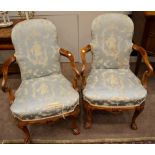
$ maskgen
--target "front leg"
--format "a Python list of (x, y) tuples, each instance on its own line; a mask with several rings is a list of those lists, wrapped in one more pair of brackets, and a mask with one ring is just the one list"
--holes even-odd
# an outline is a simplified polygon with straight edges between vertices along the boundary
[(138, 129), (135, 121), (136, 121), (136, 119), (144, 109), (144, 105), (140, 105), (140, 106), (136, 108), (134, 114), (132, 118), (131, 127), (133, 130), (137, 130)]
[(24, 125), (23, 127), (23, 125), (19, 123), (18, 126), (24, 133), (25, 135), (24, 142), (25, 144), (29, 144), (30, 142), (30, 133), (27, 127), (27, 126)]
[(71, 117), (71, 127), (74, 135), (76, 135), (80, 134), (80, 130), (77, 124), (78, 120), (78, 118), (80, 111), (79, 107), (77, 107)]
[(86, 115), (84, 127), (87, 129), (91, 128), (92, 127), (92, 123), (93, 119), (92, 116), (92, 112), (93, 112), (91, 108), (89, 107), (87, 102), (84, 103), (85, 113)]

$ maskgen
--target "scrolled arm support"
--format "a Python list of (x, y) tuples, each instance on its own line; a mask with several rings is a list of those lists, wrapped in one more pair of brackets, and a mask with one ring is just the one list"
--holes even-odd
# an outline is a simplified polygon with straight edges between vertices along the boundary
[(77, 79), (80, 78), (80, 74), (75, 64), (74, 58), (73, 54), (69, 51), (62, 48), (61, 47), (59, 51), (60, 53), (60, 54), (66, 57), (70, 60), (72, 69), (73, 69), (74, 73), (74, 78), (72, 84), (73, 84), (73, 88), (76, 89), (77, 89)]
[(91, 51), (91, 45), (87, 44), (89, 45), (87, 45), (83, 48), (81, 49), (80, 53), (82, 61), (82, 66), (81, 75), (83, 75), (85, 71), (87, 61), (86, 63), (86, 53)]
[(143, 59), (145, 64), (146, 64), (147, 68), (147, 69), (144, 73), (141, 80), (142, 84), (146, 89), (147, 87), (148, 78), (153, 74), (153, 68), (150, 63), (148, 58), (147, 51), (142, 47), (138, 45), (135, 44), (134, 43), (132, 48), (134, 48), (132, 49), (140, 53)]
[(86, 82), (85, 75), (84, 75), (87, 63), (86, 60), (86, 53), (91, 52), (93, 56), (93, 54), (91, 50), (91, 45), (89, 44), (87, 45), (83, 48), (82, 48), (80, 52), (82, 63), (82, 71), (81, 69), (82, 82), (83, 88), (86, 84)]
[(12, 102), (13, 101), (15, 97), (14, 98), (14, 94), (12, 90), (12, 89), (7, 86), (8, 75), (8, 71), (9, 67), (12, 63), (16, 61), (16, 60), (15, 56), (11, 56), (10, 58), (5, 61), (2, 67), (2, 72), (3, 76), (2, 80), (2, 84), (1, 88), (3, 92), (8, 92), (9, 94), (9, 101)]

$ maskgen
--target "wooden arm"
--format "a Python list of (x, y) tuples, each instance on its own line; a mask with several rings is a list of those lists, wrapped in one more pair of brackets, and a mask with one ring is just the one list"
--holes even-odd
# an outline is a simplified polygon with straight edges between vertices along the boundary
[(7, 86), (8, 75), (8, 71), (9, 65), (12, 65), (10, 64), (16, 61), (16, 60), (15, 56), (11, 56), (10, 58), (5, 61), (2, 67), (2, 72), (3, 76), (2, 83), (2, 87), (1, 87), (3, 92), (8, 92), (9, 94), (9, 101), (12, 102), (13, 101), (15, 97), (14, 96), (13, 90)]
[(87, 64), (86, 61), (86, 53), (91, 51), (91, 45), (87, 44), (89, 45), (87, 45), (83, 48), (81, 49), (80, 53), (82, 61), (82, 66), (81, 75), (83, 75), (85, 71), (86, 65)]
[(85, 75), (84, 75), (87, 63), (86, 60), (86, 54), (87, 52), (91, 52), (92, 54), (92, 61), (93, 59), (93, 54), (91, 50), (91, 45), (89, 44), (87, 45), (83, 48), (82, 48), (80, 52), (82, 63), (81, 75), (82, 79), (82, 88), (83, 86), (83, 89), (86, 84), (86, 80)]
[(150, 63), (148, 57), (146, 50), (142, 47), (135, 44), (134, 43), (132, 48), (134, 48), (132, 49), (140, 53), (143, 58), (144, 62), (146, 65), (148, 70), (144, 72), (144, 73), (141, 80), (142, 84), (146, 89), (147, 87), (148, 77), (150, 77), (153, 73), (153, 68)]
[(70, 60), (71, 64), (71, 66), (75, 74), (72, 84), (73, 84), (73, 88), (76, 89), (77, 89), (77, 80), (80, 76), (80, 74), (75, 64), (74, 58), (73, 54), (69, 51), (66, 50), (62, 48), (61, 47), (59, 51), (60, 53), (60, 54), (66, 57)]

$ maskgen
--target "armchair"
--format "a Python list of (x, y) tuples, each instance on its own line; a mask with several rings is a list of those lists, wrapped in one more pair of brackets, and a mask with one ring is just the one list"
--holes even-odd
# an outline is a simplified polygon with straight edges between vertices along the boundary
[[(92, 26), (92, 40), (90, 44), (81, 49), (82, 69), (81, 74), (82, 78), (83, 92), (83, 101), (85, 112), (86, 110), (85, 128), (91, 128), (92, 124), (92, 114), (94, 110), (104, 110), (112, 112), (117, 112), (131, 110), (135, 110), (131, 123), (131, 128), (135, 130), (138, 128), (135, 121), (138, 116), (144, 109), (145, 99), (147, 95), (147, 90), (146, 92), (148, 78), (153, 72), (153, 68), (149, 62), (146, 50), (136, 44), (132, 44), (133, 29), (134, 29), (133, 23), (129, 17), (122, 14), (116, 14), (112, 13), (99, 16), (93, 21)], [(148, 69), (143, 75), (141, 81), (133, 74), (129, 67), (129, 57), (133, 49), (141, 54)], [(91, 52), (93, 57), (92, 68), (87, 78), (85, 77), (86, 59), (86, 53)]]
[[(72, 53), (64, 49), (59, 47), (57, 43), (57, 36), (56, 29), (55, 25), (51, 22), (47, 20), (43, 19), (32, 19), (25, 21), (21, 22), (15, 26), (12, 32), (12, 39), (15, 49), (15, 55), (6, 60), (3, 65), (2, 72), (3, 72), (2, 89), (4, 92), (8, 92), (9, 96), (10, 105), (10, 109), (14, 117), (18, 121), (18, 126), (25, 134), (24, 143), (30, 143), (30, 133), (27, 126), (34, 124), (42, 124), (50, 122), (54, 122), (60, 119), (68, 117), (72, 118), (72, 126), (73, 134), (77, 135), (80, 133), (79, 129), (77, 125), (77, 119), (80, 111), (79, 108), (79, 95), (77, 91), (77, 80), (80, 75), (79, 71), (76, 67)], [(14, 94), (13, 90), (7, 85), (8, 74), (7, 76), (9, 65), (17, 60), (17, 62), (20, 68), (22, 81), (18, 89)], [(70, 61), (74, 74), (74, 76), (72, 84), (62, 75), (59, 60), (61, 55), (67, 57)]]

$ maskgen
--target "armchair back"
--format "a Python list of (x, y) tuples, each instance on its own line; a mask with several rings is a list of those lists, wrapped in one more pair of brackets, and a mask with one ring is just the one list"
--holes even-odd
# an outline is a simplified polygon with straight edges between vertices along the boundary
[(60, 56), (59, 49), (60, 49), (57, 43), (57, 34), (55, 25), (50, 21), (45, 19), (32, 19), (30, 20), (26, 20), (17, 24), (14, 28), (13, 28), (11, 37), (12, 39), (13, 44), (15, 48), (15, 56), (17, 61), (20, 68), (21, 74), (22, 79), (27, 79), (40, 77), (60, 72), (60, 60), (59, 62)]
[(92, 33), (92, 40), (90, 44), (93, 52), (93, 62), (92, 67), (98, 69), (110, 69), (125, 68), (129, 68), (129, 58), (132, 51), (132, 39), (133, 35), (134, 27), (132, 20), (126, 15), (117, 13), (107, 13), (109, 14), (104, 14), (94, 19), (92, 25), (91, 29)]

